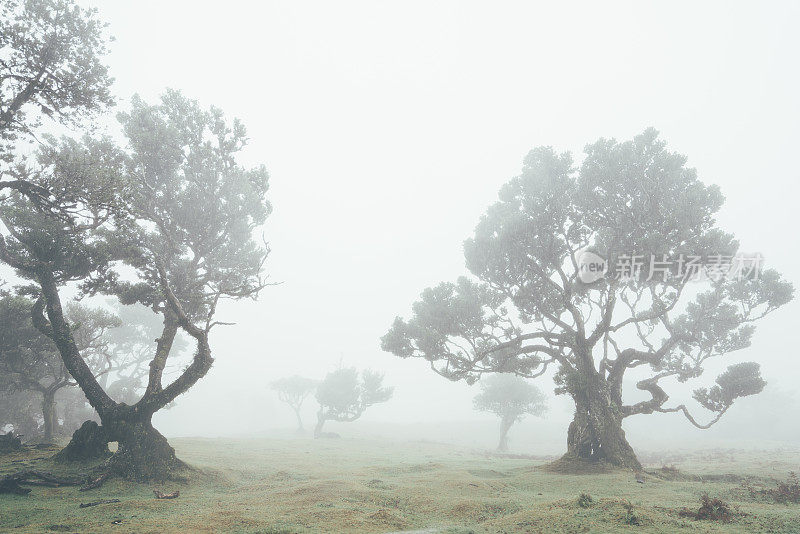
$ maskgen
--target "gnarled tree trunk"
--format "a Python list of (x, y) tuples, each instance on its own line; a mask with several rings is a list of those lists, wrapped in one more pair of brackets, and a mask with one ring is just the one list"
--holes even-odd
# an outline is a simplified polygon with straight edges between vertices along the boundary
[(87, 421), (74, 435), (70, 444), (56, 457), (65, 461), (90, 459), (110, 455), (107, 446), (108, 442), (118, 442), (118, 450), (104, 465), (106, 475), (115, 475), (138, 481), (153, 480), (163, 480), (171, 478), (176, 470), (187, 467), (184, 463), (176, 457), (174, 449), (170, 446), (166, 438), (151, 425), (152, 414), (140, 414), (134, 407), (122, 406), (102, 416), (102, 427), (91, 421)]
[(54, 459), (61, 462), (80, 461), (103, 459), (111, 455), (108, 446), (109, 439), (104, 430), (94, 421), (85, 421), (80, 428), (75, 431), (68, 445), (56, 454)]
[(641, 470), (641, 465), (626, 438), (622, 425), (622, 414), (617, 404), (613, 402), (607, 387), (599, 380), (580, 391), (571, 393), (576, 405), (574, 418), (569, 427), (567, 443), (568, 448), (565, 460), (574, 459), (595, 462), (605, 461), (613, 466)]
[(151, 425), (151, 415), (137, 415), (131, 410), (122, 413), (115, 417), (105, 417), (103, 425), (110, 441), (117, 441), (119, 446), (117, 453), (112, 457), (109, 463), (112, 472), (125, 478), (142, 481), (151, 479), (162, 480), (170, 478), (176, 470), (186, 467), (184, 463), (177, 458), (174, 450), (169, 444), (166, 438)]

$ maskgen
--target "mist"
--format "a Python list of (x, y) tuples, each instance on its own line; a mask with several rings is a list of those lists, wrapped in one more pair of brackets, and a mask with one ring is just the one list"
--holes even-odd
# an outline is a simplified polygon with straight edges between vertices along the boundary
[[(623, 438), (637, 454), (613, 464), (637, 471), (692, 457), (698, 451), (775, 451), (793, 459), (800, 448), (800, 365), (793, 336), (800, 326), (800, 304), (791, 298), (791, 283), (800, 280), (800, 252), (796, 235), (800, 172), (792, 160), (800, 138), (799, 5), (793, 2), (547, 3), (513, 2), (175, 2), (74, 0), (82, 8), (94, 8), (112, 38), (101, 58), (111, 78), (106, 88), (113, 105), (104, 105), (84, 123), (68, 124), (38, 109), (36, 127), (14, 139), (14, 158), (32, 158), (47, 135), (107, 137), (145, 175), (169, 157), (153, 148), (178, 127), (169, 122), (211, 110), (203, 140), (215, 139), (214, 120), (222, 121), (236, 137), (235, 117), (246, 126), (241, 149), (219, 158), (237, 168), (246, 229), (232, 231), (247, 267), (224, 267), (241, 274), (245, 290), (221, 289), (206, 315), (177, 317), (174, 351), (164, 370), (164, 389), (195, 363), (206, 345), (190, 325), (206, 325), (209, 367), (195, 382), (152, 412), (152, 426), (204, 468), (217, 469), (198, 443), (263, 444), (265, 448), (297, 447), (322, 463), (338, 441), (312, 439), (339, 437), (347, 447), (448, 447), (504, 462), (524, 458), (550, 462), (573, 452), (570, 423), (579, 419), (562, 362), (540, 368), (513, 355), (505, 362), (492, 360), (514, 329), (484, 342), (498, 345), (467, 365), (449, 343), (469, 321), (458, 316), (427, 340), (469, 294), (461, 285), (440, 302), (424, 291), (465, 276), (508, 298), (520, 326), (543, 320), (521, 304), (524, 283), (503, 281), (499, 270), (514, 279), (513, 245), (502, 249), (507, 266), (492, 264), (494, 240), (514, 224), (502, 222), (490, 232), (495, 206), (519, 197), (519, 211), (528, 209), (536, 177), (547, 176), (570, 154), (566, 182), (606, 187), (588, 171), (595, 160), (611, 166), (639, 148), (685, 155), (679, 180), (696, 177), (706, 192), (703, 201), (675, 189), (645, 214), (656, 226), (707, 201), (714, 226), (734, 235), (740, 252), (763, 256), (764, 266), (781, 274), (773, 293), (789, 295), (760, 319), (749, 341), (732, 349), (664, 379), (669, 398), (654, 408), (646, 404), (659, 396), (641, 382), (670, 365), (633, 363), (619, 386), (625, 405), (640, 411), (622, 419)], [(168, 278), (200, 256), (188, 226), (186, 259), (175, 267), (144, 269), (149, 252), (134, 260), (117, 258), (90, 276), (70, 278), (59, 286), (61, 299), (118, 314), (145, 317), (150, 329), (132, 335), (109, 323), (111, 352), (131, 354), (122, 337), (144, 352), (165, 344), (160, 315), (119, 305), (111, 294), (156, 309), (155, 302), (109, 286), (144, 281), (165, 294), (163, 309), (169, 309)], [(518, 374), (541, 395), (508, 424), (496, 409), (479, 407), (487, 376)], [(147, 360), (100, 372), (102, 386), (135, 374), (134, 396), (110, 399), (131, 404), (158, 392)], [(757, 380), (729, 399), (704, 401), (694, 391), (724, 385), (715, 378), (755, 361)], [(349, 407), (333, 409), (339, 399), (325, 401), (322, 386), (334, 374), (360, 392)], [(309, 379), (299, 406), (292, 407), (275, 383), (293, 376)], [(5, 260), (0, 267), (3, 290), (38, 281)], [(671, 318), (645, 332), (620, 332), (619, 343), (634, 346), (650, 334), (669, 338)], [(108, 425), (89, 395), (75, 401), (90, 419)], [(167, 235), (155, 217), (141, 224), (141, 234)], [(0, 232), (12, 244), (17, 214), (11, 212)], [(175, 111), (153, 111), (174, 88)], [(428, 526), (405, 520), (375, 531)], [(251, 185), (260, 194), (258, 207), (246, 203)], [(369, 531), (359, 522), (335, 527), (343, 531)], [(54, 426), (64, 425), (63, 446), (71, 436), (66, 414)], [(197, 202), (195, 214), (215, 212), (209, 202)], [(608, 181), (609, 189), (624, 182), (626, 170)], [(685, 300), (699, 297), (700, 285), (686, 289)], [(42, 289), (18, 292), (34, 303)], [(193, 210), (182, 205), (179, 220), (191, 220)], [(590, 220), (592, 204), (577, 202)], [(95, 281), (94, 292), (80, 289), (86, 280)], [(695, 313), (683, 303), (672, 314)], [(507, 183), (523, 183), (514, 198)], [(109, 268), (119, 275), (98, 282)], [(592, 251), (603, 235), (580, 249)], [(643, 305), (657, 309), (655, 295)], [(712, 315), (697, 312), (696, 324)], [(529, 294), (546, 295), (540, 285)]]

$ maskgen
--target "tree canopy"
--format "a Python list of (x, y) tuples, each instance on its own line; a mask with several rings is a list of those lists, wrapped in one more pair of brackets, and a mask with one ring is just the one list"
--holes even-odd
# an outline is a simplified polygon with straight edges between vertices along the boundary
[(0, 161), (10, 161), (14, 155), (11, 149), (20, 137), (33, 133), (46, 117), (61, 123), (75, 125), (81, 120), (114, 103), (109, 90), (112, 80), (102, 59), (107, 52), (108, 37), (105, 33), (105, 25), (96, 18), (96, 10), (80, 8), (71, 0), (6, 0), (0, 8), (0, 106)]
[[(671, 406), (664, 386), (671, 380), (684, 381), (701, 376), (705, 361), (749, 347), (755, 323), (792, 299), (793, 286), (772, 269), (761, 269), (749, 276), (733, 276), (717, 258), (736, 258), (739, 242), (716, 226), (715, 215), (724, 201), (718, 187), (702, 184), (684, 156), (670, 151), (652, 128), (624, 143), (604, 138), (586, 147), (583, 162), (577, 167), (569, 153), (557, 153), (550, 147), (535, 148), (525, 158), (522, 173), (501, 188), (499, 198), (487, 211), (464, 246), (466, 264), (472, 276), (424, 290), (409, 320), (397, 319), (382, 340), (383, 349), (404, 358), (413, 357), (428, 360), (434, 371), (449, 379), (473, 382), (485, 373), (504, 372), (535, 379), (556, 364), (557, 392), (572, 395), (577, 411), (568, 436), (568, 455), (639, 467), (621, 429), (621, 418), (636, 414), (681, 411), (695, 424), (685, 405)], [(760, 391), (757, 364), (730, 370), (740, 387), (730, 387), (703, 405), (720, 415), (740, 396)], [(627, 370), (652, 371), (635, 385), (652, 396), (649, 400), (626, 405), (622, 398), (622, 382)], [(587, 284), (581, 279), (582, 256), (589, 251), (617, 268)], [(687, 263), (699, 257), (698, 276), (687, 276)], [(621, 269), (637, 258), (645, 264), (633, 269)]]

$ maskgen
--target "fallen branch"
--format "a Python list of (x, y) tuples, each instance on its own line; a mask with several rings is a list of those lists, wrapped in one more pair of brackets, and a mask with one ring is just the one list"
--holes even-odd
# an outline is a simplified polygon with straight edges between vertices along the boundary
[(22, 495), (26, 495), (31, 492), (31, 488), (24, 488), (19, 485), (20, 480), (15, 479), (13, 475), (8, 475), (0, 479), (0, 494), (6, 493), (11, 494)]
[(78, 506), (81, 508), (86, 508), (104, 504), (118, 503), (121, 502), (119, 499), (104, 499), (106, 500), (101, 500), (93, 502), (87, 503), (82, 503)]
[(81, 484), (79, 480), (59, 478), (49, 473), (45, 473), (36, 471), (24, 471), (17, 473), (4, 476), (0, 481), (0, 493), (11, 493), (19, 495), (27, 495), (32, 490), (21, 486), (38, 486), (49, 487), (72, 486)]
[(55, 476), (50, 473), (35, 471), (24, 471), (15, 475), (21, 479), (26, 480), (23, 484), (35, 484), (34, 482), (26, 479), (38, 479), (45, 483), (50, 484), (54, 487), (63, 486), (73, 486), (81, 484), (81, 481), (77, 479), (60, 478)]

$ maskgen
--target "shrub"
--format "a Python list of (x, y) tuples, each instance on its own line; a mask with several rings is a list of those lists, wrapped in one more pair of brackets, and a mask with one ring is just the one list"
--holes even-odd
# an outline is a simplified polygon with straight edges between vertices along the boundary
[(593, 498), (587, 493), (581, 493), (578, 498), (577, 502), (578, 506), (583, 508), (587, 508), (591, 506), (593, 502)]
[(697, 512), (685, 508), (678, 513), (682, 517), (690, 517), (696, 520), (709, 520), (714, 521), (729, 522), (732, 516), (730, 505), (726, 502), (718, 498), (712, 498), (707, 494), (703, 494), (700, 499), (701, 506)]
[(797, 474), (794, 472), (790, 472), (786, 482), (778, 482), (776, 488), (770, 491), (771, 496), (779, 503), (800, 503), (800, 481)]

